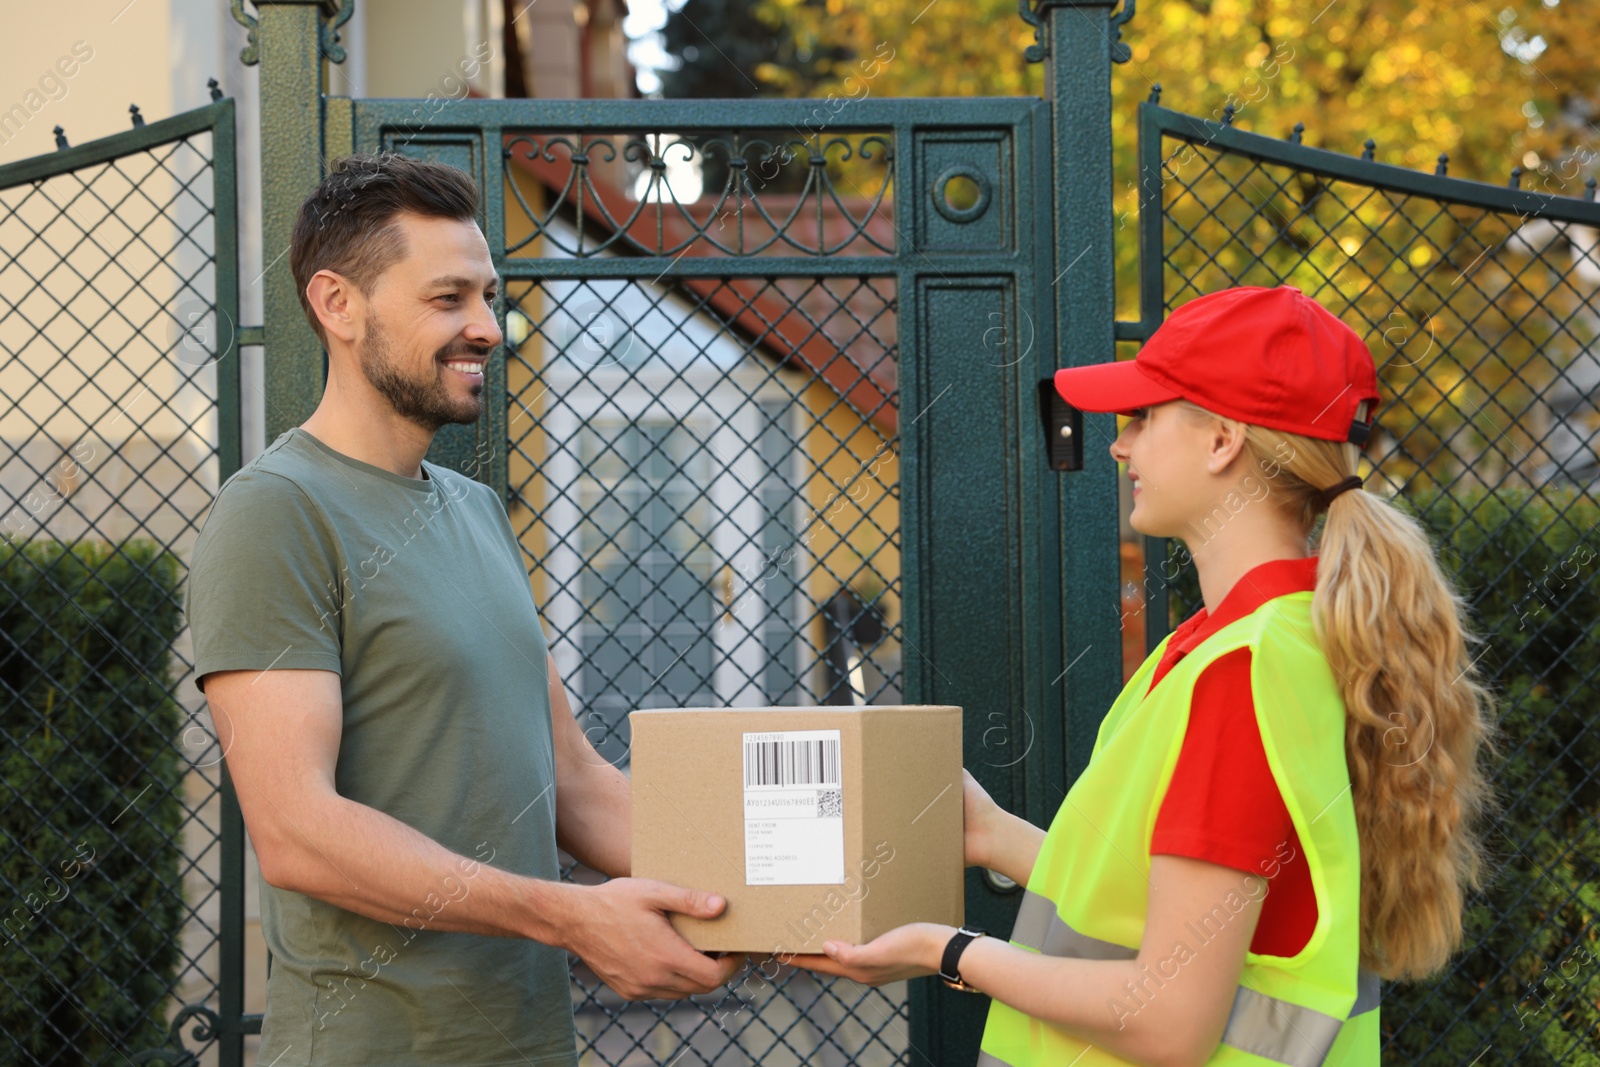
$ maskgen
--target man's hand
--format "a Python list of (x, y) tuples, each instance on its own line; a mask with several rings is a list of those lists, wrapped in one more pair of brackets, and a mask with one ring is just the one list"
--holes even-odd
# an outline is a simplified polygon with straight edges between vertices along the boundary
[(713, 959), (694, 949), (673, 929), (667, 915), (674, 912), (710, 920), (725, 910), (724, 898), (648, 879), (617, 879), (583, 890), (581, 911), (565, 945), (591, 967), (605, 983), (626, 999), (676, 999), (710, 991), (729, 981), (745, 960), (741, 955)]

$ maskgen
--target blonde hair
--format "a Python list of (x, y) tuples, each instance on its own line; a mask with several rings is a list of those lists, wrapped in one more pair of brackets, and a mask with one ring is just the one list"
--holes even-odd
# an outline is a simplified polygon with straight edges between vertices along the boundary
[(1420, 523), (1381, 497), (1359, 489), (1342, 492), (1324, 504), (1322, 491), (1357, 473), (1357, 446), (1245, 424), (1246, 451), (1271, 483), (1269, 494), (1311, 538), (1318, 517), (1327, 514), (1319, 536), (1313, 615), (1317, 639), (1338, 680), (1346, 712), (1346, 753), (1361, 851), (1361, 965), (1387, 978), (1415, 980), (1439, 972), (1461, 944), (1464, 895), (1482, 884), (1485, 866), (1479, 826), (1496, 804), (1478, 760), (1493, 749), (1490, 695), (1474, 671), (1465, 603), (1445, 574)]

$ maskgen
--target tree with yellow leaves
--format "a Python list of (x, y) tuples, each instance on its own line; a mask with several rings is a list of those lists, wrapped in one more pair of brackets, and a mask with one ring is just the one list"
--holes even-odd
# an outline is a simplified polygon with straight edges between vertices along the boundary
[[(1112, 70), (1119, 317), (1138, 318), (1136, 106), (1160, 84), (1162, 104), (1221, 123), (1231, 105), (1233, 125), (1275, 137), (1294, 134), (1301, 142), (1401, 166), (1504, 182), (1515, 165), (1522, 187), (1553, 196), (1582, 196), (1600, 135), (1589, 119), (1600, 25), (1572, 0), (1521, 0), (1493, 9), (1476, 0), (1173, 0), (1142, 6), (1121, 32), (1132, 57)], [(1550, 460), (1542, 450), (1538, 395), (1560, 371), (1559, 353), (1576, 351), (1592, 340), (1572, 315), (1583, 294), (1568, 283), (1559, 248), (1539, 259), (1511, 254), (1518, 216), (1453, 209), (1321, 181), (1285, 168), (1266, 168), (1173, 144), (1165, 175), (1168, 223), (1166, 293), (1170, 304), (1227, 284), (1297, 284), (1361, 326), (1383, 367), (1386, 394), (1407, 397), (1386, 415), (1390, 461), (1383, 472), (1395, 485), (1460, 479), (1536, 481)], [(887, 40), (898, 56), (872, 82), (874, 96), (1041, 95), (1044, 69), (1023, 59), (1034, 33), (1009, 0), (760, 0), (761, 9), (811, 54)], [(823, 90), (849, 87), (854, 54), (848, 50), (814, 70)], [(1090, 18), (1089, 12), (1062, 9), (1053, 17)]]
[[(1432, 170), (1440, 153), (1448, 154), (1451, 173), (1502, 181), (1513, 165), (1530, 172), (1525, 184), (1549, 178), (1552, 191), (1578, 196), (1583, 183), (1559, 180), (1560, 161), (1600, 141), (1591, 117), (1600, 89), (1595, 63), (1600, 23), (1575, 0), (1519, 0), (1499, 8), (1474, 0), (1335, 0), (1326, 4), (1291, 0), (1173, 0), (1143, 6), (1121, 32), (1133, 55), (1113, 70), (1114, 134), (1118, 165), (1118, 212), (1133, 213), (1137, 203), (1134, 148), (1136, 106), (1159, 82), (1166, 106), (1219, 119), (1232, 101), (1238, 126), (1282, 137), (1304, 122), (1304, 143), (1356, 154), (1370, 137), (1378, 160)], [(888, 41), (902, 59), (873, 83), (873, 93), (886, 96), (1042, 95), (1043, 67), (1023, 59), (1034, 32), (1008, 0), (761, 0), (757, 4), (812, 55), (843, 45)], [(823, 90), (842, 89), (853, 70), (849, 54), (834, 59), (834, 81), (825, 62), (814, 69)]]

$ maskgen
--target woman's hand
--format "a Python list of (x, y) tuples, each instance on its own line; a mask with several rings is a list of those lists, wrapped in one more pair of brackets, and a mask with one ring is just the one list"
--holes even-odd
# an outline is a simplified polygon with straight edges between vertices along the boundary
[(937, 973), (945, 946), (957, 931), (954, 927), (931, 923), (913, 923), (893, 929), (864, 945), (854, 945), (844, 941), (830, 940), (823, 944), (824, 955), (796, 955), (786, 962), (820, 973), (846, 977), (866, 985), (877, 985)]
[(965, 866), (988, 867), (992, 861), (994, 828), (1001, 810), (969, 771), (963, 769), (964, 841)]
[(1001, 808), (968, 771), (964, 771), (963, 793), (964, 813), (964, 846), (965, 866), (992, 869), (1022, 885), (1027, 884), (1045, 834), (1043, 830)]

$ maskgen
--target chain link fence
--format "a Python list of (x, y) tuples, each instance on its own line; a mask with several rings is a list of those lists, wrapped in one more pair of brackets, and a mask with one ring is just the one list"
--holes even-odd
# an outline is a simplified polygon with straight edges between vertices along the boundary
[(204, 705), (192, 683), (181, 591), (189, 551), (219, 483), (237, 462), (236, 269), (229, 254), (234, 247), (232, 102), (224, 102), (86, 145), (0, 168), (0, 570), (7, 596), (0, 606), (0, 733), (0, 924), (1, 1060), (7, 1063), (71, 1064), (149, 1060), (190, 1019), (207, 1032), (220, 1002), (222, 762)]
[[(542, 280), (507, 281), (509, 503), (555, 658), (588, 736), (607, 760), (628, 767), (628, 712), (645, 707), (881, 704), (901, 701), (899, 496), (896, 431), (897, 300), (892, 274), (777, 276), (761, 272), (760, 254), (884, 254), (894, 246), (883, 194), (889, 183), (879, 136), (803, 140), (778, 134), (612, 135), (585, 132), (569, 136), (519, 135), (506, 150), (543, 178), (543, 199), (514, 188), (507, 207), (510, 255), (539, 254)], [(885, 1064), (909, 1062), (905, 985), (871, 989), (771, 963), (750, 966), (727, 989), (682, 1003), (623, 1003), (574, 958), (574, 1003), (585, 1064)], [(727, 275), (668, 268), (642, 278), (614, 268), (627, 255), (723, 260)], [(599, 876), (568, 862), (567, 877), (588, 882)], [(844, 187), (877, 189), (876, 200)]]
[[(1498, 695), (1502, 751), (1491, 770), (1504, 808), (1487, 833), (1494, 867), (1489, 884), (1469, 901), (1464, 950), (1432, 983), (1384, 986), (1385, 1062), (1600, 1064), (1600, 715), (1592, 693), (1600, 661), (1600, 582), (1594, 560), (1600, 498), (1600, 221), (1591, 156), (1581, 152), (1495, 186), (1449, 178), (1443, 156), (1433, 176), (1377, 164), (1370, 140), (1361, 160), (1304, 148), (1299, 133), (1277, 140), (1146, 104), (1141, 117), (1141, 225), (1145, 308), (1165, 313), (1198, 295), (1233, 285), (1296, 285), (1360, 332), (1377, 359), (1382, 401), (1361, 469), (1368, 486), (1419, 515), (1465, 595), (1482, 639), (1477, 665)], [(1177, 546), (1151, 540), (1144, 547), (1151, 642), (1199, 606), (1198, 587)]]

